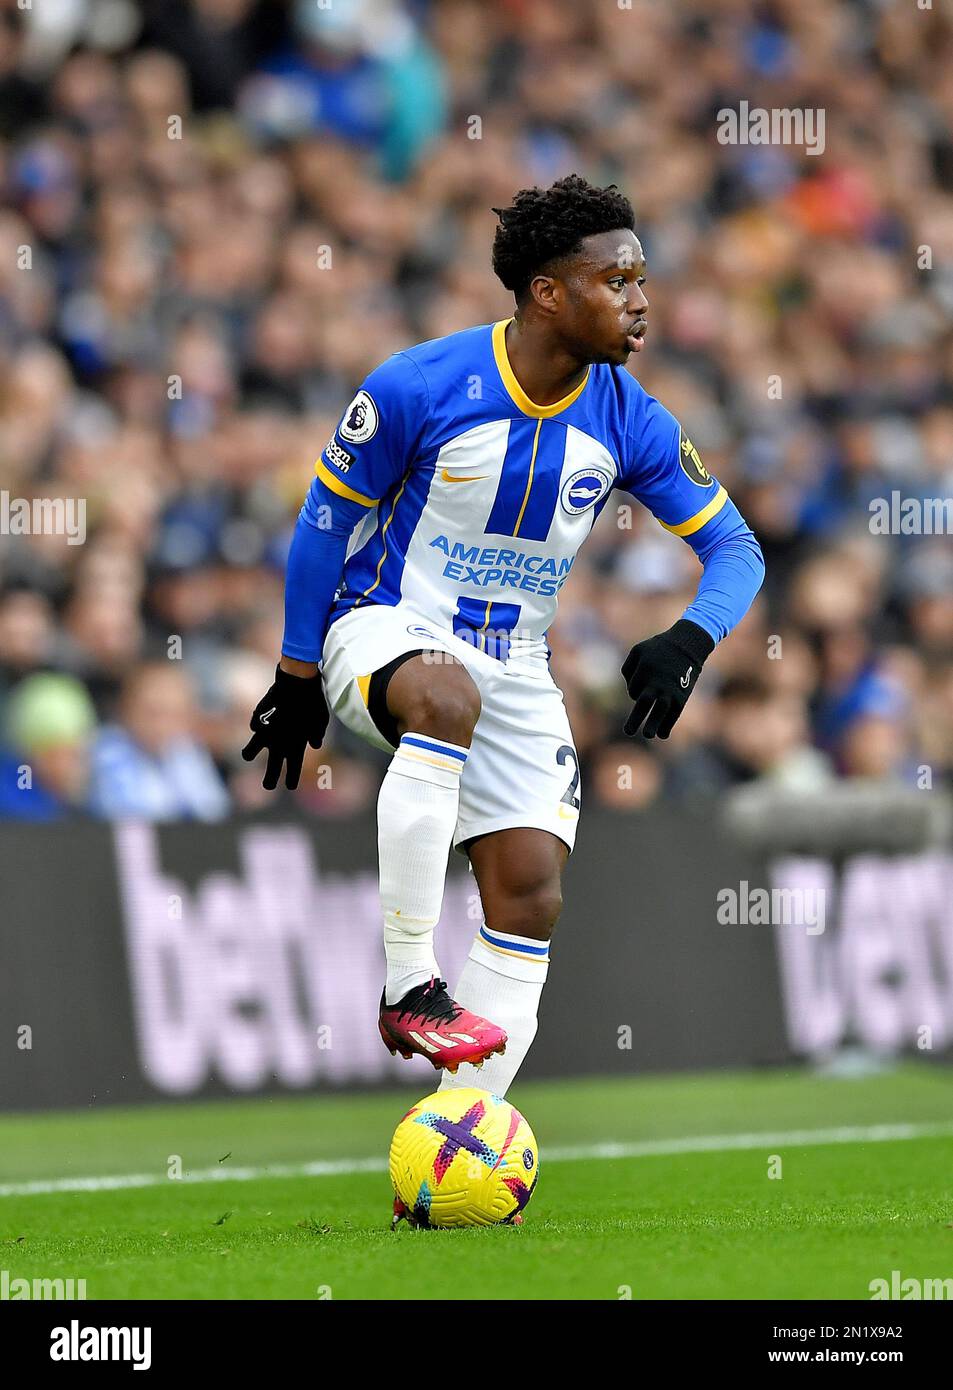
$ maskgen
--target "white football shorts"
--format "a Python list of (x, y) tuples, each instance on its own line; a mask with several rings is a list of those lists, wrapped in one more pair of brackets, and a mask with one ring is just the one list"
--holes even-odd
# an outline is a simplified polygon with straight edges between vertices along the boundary
[[(374, 722), (366, 706), (371, 674), (405, 652), (417, 649), (452, 654), (467, 669), (478, 688), (482, 707), (461, 781), (459, 814), (452, 845), (463, 854), (462, 843), (476, 836), (518, 826), (547, 830), (573, 848), (580, 805), (580, 780), (577, 756), (563, 697), (548, 668), (544, 642), (515, 644), (503, 662), (401, 602), (396, 605), (370, 605), (350, 611), (330, 625), (323, 649), (323, 673), (329, 708), (348, 728), (379, 749), (394, 751)], [(439, 657), (434, 664), (435, 679), (439, 676)]]

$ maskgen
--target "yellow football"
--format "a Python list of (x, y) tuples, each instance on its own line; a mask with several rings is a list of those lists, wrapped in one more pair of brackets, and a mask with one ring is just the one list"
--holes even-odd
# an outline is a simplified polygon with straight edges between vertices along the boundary
[(519, 1222), (535, 1187), (538, 1174), (538, 1150), (535, 1137), (525, 1118), (503, 1098), (477, 1088), (461, 1088), (435, 1092), (415, 1104), (399, 1122), (390, 1147), (390, 1173), (395, 1193), (395, 1220), (402, 1217), (419, 1227), (448, 1227), (483, 1226)]

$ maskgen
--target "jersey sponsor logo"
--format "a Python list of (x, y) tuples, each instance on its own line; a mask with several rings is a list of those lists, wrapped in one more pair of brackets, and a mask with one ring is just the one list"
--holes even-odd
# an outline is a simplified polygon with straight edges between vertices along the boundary
[(447, 558), (442, 571), (443, 577), (454, 583), (470, 584), (482, 588), (513, 588), (546, 596), (554, 596), (565, 582), (575, 557), (548, 557), (511, 548), (468, 546), (439, 534), (428, 542), (430, 548), (440, 550)]
[(561, 506), (569, 515), (578, 515), (592, 507), (612, 488), (613, 481), (609, 474), (598, 469), (588, 468), (574, 472), (562, 486), (560, 497)]
[(379, 422), (379, 414), (375, 403), (369, 393), (362, 389), (356, 395), (346, 410), (338, 431), (342, 438), (353, 443), (365, 443), (373, 437), (377, 430)]
[(329, 461), (337, 467), (342, 473), (346, 473), (354, 461), (354, 456), (340, 446), (332, 436), (325, 451)]
[(690, 480), (697, 485), (707, 488), (713, 485), (714, 481), (702, 462), (695, 447), (689, 438), (680, 433), (679, 462), (683, 471)]

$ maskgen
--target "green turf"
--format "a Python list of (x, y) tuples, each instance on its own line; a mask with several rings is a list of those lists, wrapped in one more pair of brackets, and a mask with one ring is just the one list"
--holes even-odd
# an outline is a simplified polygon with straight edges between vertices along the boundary
[[(389, 1190), (384, 1172), (188, 1183), (164, 1179), (170, 1155), (180, 1155), (185, 1171), (384, 1156), (392, 1128), (413, 1095), (305, 1098), (0, 1118), (0, 1183), (137, 1173), (160, 1176), (162, 1185), (124, 1190), (0, 1197), (0, 1266), (13, 1278), (86, 1278), (88, 1298), (383, 1298), (620, 1298), (822, 1298), (867, 1298), (869, 1282), (894, 1270), (923, 1279), (953, 1277), (953, 1137), (820, 1145), (782, 1144), (726, 1151), (614, 1159), (546, 1160), (547, 1147), (897, 1123), (943, 1126), (953, 1123), (953, 1077), (938, 1068), (910, 1066), (861, 1080), (825, 1079), (804, 1073), (701, 1076), (517, 1087), (512, 1097), (531, 1121), (542, 1147), (541, 1180), (522, 1227), (460, 1232), (388, 1232)], [(771, 1153), (781, 1154), (783, 1178), (767, 1178)]]

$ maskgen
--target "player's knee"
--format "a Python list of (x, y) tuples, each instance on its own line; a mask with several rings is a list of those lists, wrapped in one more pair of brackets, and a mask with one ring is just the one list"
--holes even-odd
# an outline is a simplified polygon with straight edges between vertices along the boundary
[(491, 926), (498, 931), (545, 940), (550, 937), (562, 911), (562, 895), (559, 877), (548, 876), (538, 880), (531, 879), (512, 885), (506, 893), (502, 895)]
[(441, 675), (416, 690), (402, 712), (402, 733), (410, 730), (426, 734), (468, 748), (481, 710), (480, 694), (475, 684), (464, 667), (444, 668)]

